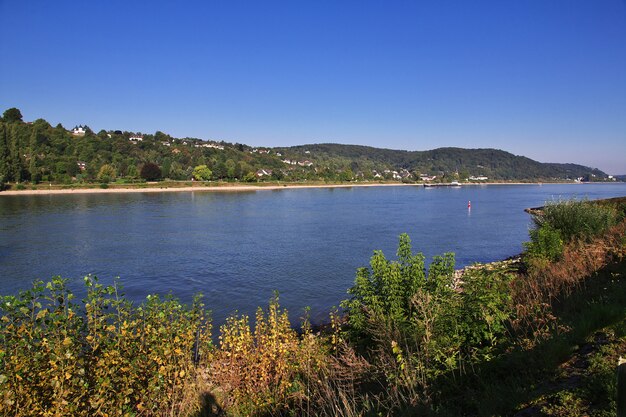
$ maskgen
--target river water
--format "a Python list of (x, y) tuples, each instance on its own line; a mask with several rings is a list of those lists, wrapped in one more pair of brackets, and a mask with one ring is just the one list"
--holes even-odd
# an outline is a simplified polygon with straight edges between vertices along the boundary
[(626, 195), (626, 183), (615, 184), (470, 186), (457, 188), (425, 188), (417, 186), (263, 190), (248, 192), (200, 192), (0, 196), (0, 295), (12, 294), (29, 287), (34, 279), (48, 280), (57, 274), (70, 279), (72, 288), (80, 295), (82, 278), (87, 274), (97, 275), (102, 283), (110, 283), (118, 276), (127, 297), (138, 302), (151, 293), (171, 294), (188, 303), (195, 293), (202, 292), (217, 325), (235, 311), (250, 314), (259, 306), (265, 306), (275, 290), (279, 291), (281, 303), (297, 319), (306, 305), (310, 307), (314, 321), (324, 320), (330, 307), (338, 305), (353, 282), (356, 268), (367, 265), (373, 250), (380, 249), (389, 257), (394, 257), (399, 234), (410, 234), (415, 251), (421, 251), (428, 257), (450, 251), (456, 253), (457, 267), (503, 259), (521, 252), (523, 241), (527, 240), (530, 219), (523, 209), (543, 205), (545, 201), (572, 197), (593, 199)]

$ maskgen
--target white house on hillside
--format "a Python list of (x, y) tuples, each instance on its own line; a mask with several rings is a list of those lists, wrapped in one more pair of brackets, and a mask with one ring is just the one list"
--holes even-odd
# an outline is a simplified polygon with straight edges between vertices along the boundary
[(75, 136), (84, 136), (86, 132), (83, 126), (81, 125), (76, 127), (72, 130), (72, 135)]
[(260, 169), (256, 172), (256, 176), (259, 178), (263, 177), (264, 176), (271, 176), (273, 172), (272, 170), (268, 169)]

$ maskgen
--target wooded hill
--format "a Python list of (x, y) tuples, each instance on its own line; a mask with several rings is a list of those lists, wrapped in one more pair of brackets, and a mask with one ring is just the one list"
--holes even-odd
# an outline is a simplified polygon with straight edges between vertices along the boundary
[(420, 174), (463, 178), (484, 176), (494, 180), (560, 180), (582, 178), (586, 180), (603, 180), (608, 177), (605, 173), (597, 169), (575, 164), (541, 163), (526, 157), (516, 155), (497, 149), (468, 149), (448, 147), (425, 151), (409, 151), (385, 149), (355, 145), (325, 144), (315, 144), (281, 148), (277, 148), (280, 153), (301, 155), (322, 166), (348, 167), (354, 172), (372, 170), (380, 170), (382, 166), (388, 169), (399, 170), (403, 169)]
[[(57, 183), (127, 181), (167, 178), (174, 180), (191, 180), (195, 167), (206, 165), (210, 171), (210, 179), (246, 181), (271, 180), (297, 181), (308, 180), (345, 181), (362, 180), (385, 180), (420, 181), (420, 176), (436, 176), (435, 181), (450, 181), (482, 176), (492, 180), (540, 181), (584, 179), (590, 181), (606, 181), (607, 175), (602, 171), (575, 164), (546, 164), (496, 149), (476, 149), (442, 148), (429, 151), (404, 151), (352, 145), (318, 144), (276, 148), (255, 148), (243, 144), (201, 140), (196, 138), (176, 138), (159, 131), (152, 134), (114, 130), (102, 130), (95, 134), (87, 125), (68, 130), (60, 124), (54, 127), (45, 120), (39, 119), (33, 122), (24, 122), (18, 109), (8, 109), (0, 120), (0, 182), (53, 182)], [(143, 170), (149, 164), (153, 170)], [(143, 172), (152, 172), (149, 178)]]

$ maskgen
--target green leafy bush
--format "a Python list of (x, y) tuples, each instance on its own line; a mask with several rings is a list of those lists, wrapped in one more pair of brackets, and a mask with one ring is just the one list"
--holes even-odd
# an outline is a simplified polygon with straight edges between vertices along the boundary
[(513, 315), (511, 291), (509, 285), (514, 276), (507, 267), (490, 270), (483, 267), (469, 269), (463, 276), (462, 310), (461, 314), (463, 318), (461, 322), (464, 338), (463, 346), (468, 354), (477, 355), (488, 359), (492, 353), (491, 348), (506, 341), (504, 337), (508, 331), (508, 322)]
[(434, 257), (426, 273), (424, 257), (421, 253), (413, 254), (409, 237), (405, 234), (400, 236), (396, 262), (387, 260), (382, 252), (376, 250), (370, 262), (370, 268), (360, 268), (357, 273), (355, 284), (349, 291), (352, 298), (341, 303), (347, 314), (348, 335), (363, 347), (366, 354), (384, 377), (388, 392), (394, 393), (386, 402), (420, 404), (432, 394), (434, 382), (464, 368), (465, 364), (488, 360), (495, 355), (495, 348), (506, 341), (507, 324), (512, 313), (509, 283), (512, 277), (508, 270), (488, 270), (478, 267), (469, 270), (459, 279), (454, 270), (454, 255), (450, 253)]
[(541, 227), (533, 229), (529, 232), (531, 241), (524, 244), (528, 256), (535, 259), (545, 259), (549, 261), (555, 261), (559, 259), (563, 252), (564, 243), (560, 232), (552, 227), (548, 224), (546, 224)]
[(343, 301), (342, 306), (348, 314), (348, 320), (351, 330), (364, 335), (368, 332), (368, 325), (372, 322), (388, 321), (392, 324), (402, 327), (410, 324), (413, 308), (411, 300), (418, 290), (425, 286), (426, 278), (423, 253), (412, 254), (410, 240), (407, 234), (401, 235), (397, 253), (398, 261), (388, 261), (382, 251), (375, 251), (370, 261), (370, 268), (358, 268), (354, 286), (347, 292), (352, 295), (351, 299)]

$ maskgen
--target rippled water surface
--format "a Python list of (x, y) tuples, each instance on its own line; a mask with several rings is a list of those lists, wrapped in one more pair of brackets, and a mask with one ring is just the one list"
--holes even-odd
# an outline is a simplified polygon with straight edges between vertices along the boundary
[[(398, 234), (408, 232), (415, 248), (429, 257), (448, 251), (456, 252), (457, 266), (502, 259), (519, 253), (528, 237), (529, 217), (522, 209), (542, 205), (546, 200), (573, 197), (592, 199), (626, 195), (626, 184), (586, 184), (581, 185), (523, 185), (471, 186), (459, 188), (384, 187), (320, 189), (262, 190), (251, 192), (203, 192), (0, 196), (0, 294), (10, 294), (29, 287), (32, 281), (59, 275), (72, 279), (72, 288), (80, 293), (80, 278), (87, 274), (95, 274), (108, 284), (118, 275), (128, 297), (139, 302), (149, 293), (171, 293), (187, 302), (197, 292), (203, 292), (218, 324), (232, 311), (251, 313), (258, 305), (265, 305), (275, 289), (280, 292), (281, 302), (296, 318), (305, 306), (310, 306), (314, 319), (322, 320), (327, 310), (346, 296), (346, 289), (352, 285), (357, 267), (367, 265), (373, 250), (382, 249), (388, 257), (395, 255)], [(471, 199), (471, 211), (466, 207)]]

